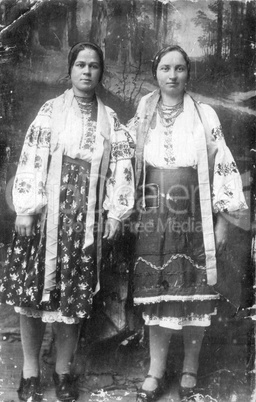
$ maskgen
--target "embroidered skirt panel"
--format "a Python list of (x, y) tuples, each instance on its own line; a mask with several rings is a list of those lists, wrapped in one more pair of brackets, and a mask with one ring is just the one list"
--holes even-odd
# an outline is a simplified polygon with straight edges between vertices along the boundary
[(134, 277), (134, 303), (144, 305), (146, 316), (151, 317), (167, 316), (176, 318), (209, 315), (214, 312), (216, 301), (220, 296), (207, 283), (205, 264), (205, 255), (202, 229), (197, 170), (193, 168), (159, 169), (148, 166), (146, 172), (145, 196), (146, 209), (141, 211), (138, 226), (138, 235), (136, 249)]

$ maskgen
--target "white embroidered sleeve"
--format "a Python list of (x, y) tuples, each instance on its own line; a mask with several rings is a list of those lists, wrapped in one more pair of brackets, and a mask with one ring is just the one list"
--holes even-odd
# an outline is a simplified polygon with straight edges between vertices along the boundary
[(33, 215), (39, 213), (46, 204), (47, 202), (45, 188), (49, 155), (51, 131), (50, 130), (50, 123), (52, 107), (51, 101), (45, 103), (32, 123), (27, 131), (14, 181), (13, 190), (13, 204), (17, 215)]
[(132, 163), (133, 151), (127, 138), (127, 134), (124, 129), (119, 123), (115, 114), (113, 114), (114, 122), (111, 132), (111, 152), (109, 170), (106, 185), (106, 196), (103, 204), (103, 208), (108, 211), (108, 217), (109, 217), (119, 220), (124, 220), (131, 214), (134, 204), (134, 175)]
[(212, 135), (217, 145), (217, 152), (215, 158), (212, 196), (213, 210), (215, 213), (222, 212), (231, 212), (244, 210), (248, 208), (244, 197), (242, 181), (235, 161), (230, 150), (226, 144), (220, 121), (215, 111), (209, 106), (205, 105), (204, 109), (208, 116), (209, 123), (212, 131)]

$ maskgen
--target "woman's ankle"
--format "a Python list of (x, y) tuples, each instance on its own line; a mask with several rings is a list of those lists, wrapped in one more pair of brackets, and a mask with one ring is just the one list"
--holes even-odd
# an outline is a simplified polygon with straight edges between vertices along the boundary
[(153, 377), (146, 377), (143, 383), (142, 388), (144, 390), (149, 391), (153, 391), (157, 388), (158, 384), (157, 380)]
[(197, 373), (192, 372), (188, 372), (184, 371), (181, 376), (180, 383), (181, 386), (187, 388), (193, 388), (196, 386), (197, 382)]

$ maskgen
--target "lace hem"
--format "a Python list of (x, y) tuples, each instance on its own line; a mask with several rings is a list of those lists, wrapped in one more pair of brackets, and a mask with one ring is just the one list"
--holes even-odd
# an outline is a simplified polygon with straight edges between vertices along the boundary
[(194, 295), (187, 295), (180, 296), (176, 295), (165, 295), (146, 297), (134, 297), (134, 303), (137, 304), (150, 304), (159, 303), (165, 301), (194, 301), (219, 300), (220, 296), (219, 294), (213, 295), (203, 295), (198, 294)]
[(144, 313), (143, 312), (143, 317), (145, 324), (149, 326), (158, 325), (165, 328), (177, 330), (181, 330), (185, 326), (192, 326), (207, 327), (211, 325), (211, 316), (217, 314), (216, 308), (213, 313), (210, 314), (196, 315), (192, 313), (191, 315), (184, 317), (164, 317), (150, 316)]
[(16, 312), (22, 315), (26, 315), (28, 317), (39, 318), (43, 319), (41, 320), (46, 323), (63, 322), (66, 324), (78, 324), (80, 321), (80, 319), (76, 317), (69, 317), (63, 316), (61, 312), (59, 311), (42, 311), (24, 307), (14, 307), (15, 311)]
[(180, 258), (184, 258), (189, 261), (192, 265), (194, 267), (198, 269), (202, 269), (205, 270), (206, 268), (195, 263), (192, 258), (188, 256), (185, 254), (176, 254), (172, 256), (171, 256), (167, 262), (162, 266), (157, 266), (148, 261), (141, 257), (138, 258), (135, 264), (135, 269), (139, 262), (139, 261), (143, 262), (147, 265), (156, 270), (163, 270), (168, 267), (169, 264), (174, 260)]

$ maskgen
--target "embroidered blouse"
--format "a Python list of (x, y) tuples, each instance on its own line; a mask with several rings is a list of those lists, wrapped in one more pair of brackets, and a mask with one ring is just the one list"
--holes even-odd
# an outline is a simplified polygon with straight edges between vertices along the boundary
[[(157, 111), (156, 116), (155, 125), (150, 127), (145, 144), (144, 153), (144, 157), (147, 164), (161, 169), (169, 169), (176, 168), (180, 166), (196, 166), (197, 162), (196, 150), (194, 144), (192, 132), (186, 133), (183, 132), (178, 134), (173, 131), (172, 126), (167, 127), (162, 124), (161, 119)], [(184, 155), (182, 163), (179, 156), (179, 148), (182, 147)]]
[[(47, 203), (46, 188), (47, 171), (51, 149), (52, 124), (53, 104), (54, 100), (49, 100), (41, 108), (38, 114), (28, 129), (21, 154), (15, 179), (13, 189), (13, 202), (15, 210), (18, 215), (33, 215), (41, 212), (43, 208)], [(125, 219), (130, 213), (133, 207), (134, 201), (134, 179), (131, 161), (132, 153), (125, 132), (113, 110), (105, 106), (106, 112), (111, 125), (110, 136), (111, 152), (109, 168), (109, 172), (106, 183), (106, 194), (103, 206), (105, 210), (108, 210), (108, 216), (120, 220)], [(82, 113), (71, 122), (72, 131), (72, 135), (67, 135), (68, 131), (63, 130), (60, 134), (58, 142), (62, 146), (63, 154), (73, 158), (78, 158), (91, 162), (93, 154), (95, 151), (95, 135), (97, 122), (92, 116), (91, 110), (87, 111), (81, 111)], [(103, 154), (103, 144), (102, 146), (102, 156)], [(78, 102), (74, 99), (74, 103)], [(101, 151), (97, 148), (97, 152)]]
[[(197, 155), (195, 143), (195, 139), (196, 131), (200, 129), (195, 118), (195, 109), (189, 95), (184, 96), (184, 109), (179, 115), (171, 127), (165, 127), (162, 123), (157, 108), (146, 137), (144, 149), (144, 162), (158, 168), (170, 169), (189, 166), (197, 168)], [(210, 105), (199, 103), (207, 119), (212, 135), (212, 139), (218, 151), (215, 155), (213, 181), (211, 190), (212, 196), (212, 208), (215, 213), (222, 212), (231, 212), (248, 208), (244, 197), (241, 178), (237, 166), (231, 153), (226, 144), (221, 124), (217, 115), (213, 108)], [(145, 101), (153, 94), (149, 94), (142, 98), (135, 115), (127, 124), (127, 129), (136, 144), (136, 134), (140, 118), (143, 113)]]

